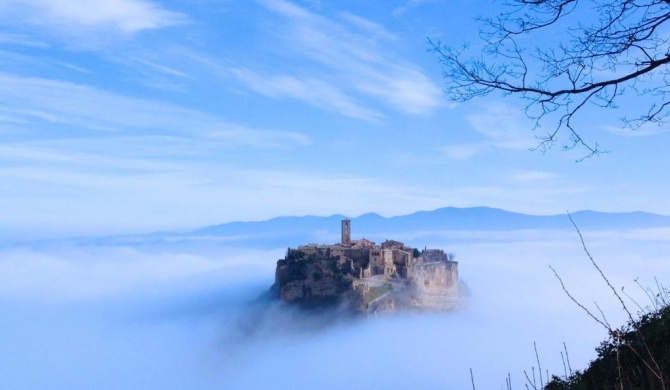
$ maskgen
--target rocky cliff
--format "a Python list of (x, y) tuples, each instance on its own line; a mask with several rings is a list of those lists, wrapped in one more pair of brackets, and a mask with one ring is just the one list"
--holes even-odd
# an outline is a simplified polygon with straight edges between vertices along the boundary
[(336, 259), (332, 258), (323, 259), (316, 256), (308, 256), (299, 251), (290, 251), (285, 258), (277, 262), (274, 290), (277, 298), (289, 303), (297, 304), (307, 308), (315, 308), (332, 305), (349, 303), (350, 299), (348, 296), (354, 292), (354, 278), (347, 266), (341, 266)]
[(439, 261), (415, 264), (411, 270), (412, 278), (388, 277), (381, 275), (364, 278), (360, 277), (361, 272), (356, 272), (352, 262), (343, 261), (336, 257), (321, 257), (314, 255), (307, 255), (302, 251), (289, 250), (285, 258), (278, 261), (275, 276), (275, 283), (272, 288), (275, 297), (285, 302), (298, 305), (304, 308), (313, 309), (338, 306), (356, 314), (372, 314), (394, 312), (400, 310), (419, 310), (440, 311), (449, 310), (456, 305), (459, 294), (457, 263), (452, 261)]
[(414, 266), (413, 277), (411, 281), (412, 291), (412, 305), (416, 307), (428, 310), (448, 310), (456, 305), (459, 294), (459, 287), (457, 263), (453, 262), (439, 262), (418, 264)]

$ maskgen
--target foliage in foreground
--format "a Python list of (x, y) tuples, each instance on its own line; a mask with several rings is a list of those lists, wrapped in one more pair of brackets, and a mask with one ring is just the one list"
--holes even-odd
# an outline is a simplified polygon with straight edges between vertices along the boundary
[(639, 389), (652, 390), (670, 388), (670, 305), (665, 301), (662, 306), (657, 306), (655, 310), (642, 314), (639, 319), (629, 321), (624, 327), (610, 332), (609, 339), (605, 341), (596, 349), (598, 356), (583, 372), (578, 371), (564, 379), (554, 376), (544, 389), (549, 390), (583, 390), (618, 389), (635, 390)]

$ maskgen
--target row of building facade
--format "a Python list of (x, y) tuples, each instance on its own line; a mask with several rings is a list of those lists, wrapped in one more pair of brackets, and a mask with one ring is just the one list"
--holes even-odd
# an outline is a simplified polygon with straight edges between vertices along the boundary
[(387, 278), (393, 278), (412, 279), (414, 264), (429, 262), (450, 262), (449, 256), (442, 249), (425, 249), (421, 252), (398, 241), (392, 240), (387, 240), (380, 245), (367, 239), (351, 240), (351, 223), (350, 219), (343, 219), (341, 227), (341, 242), (332, 245), (318, 244), (301, 245), (296, 249), (308, 255), (313, 255), (320, 258), (337, 258), (340, 265), (348, 262), (352, 270), (352, 273), (362, 279), (378, 275), (383, 275)]

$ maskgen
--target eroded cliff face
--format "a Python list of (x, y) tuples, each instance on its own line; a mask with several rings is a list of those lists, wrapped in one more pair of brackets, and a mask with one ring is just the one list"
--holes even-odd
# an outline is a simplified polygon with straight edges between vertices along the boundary
[(415, 265), (411, 282), (412, 305), (418, 308), (429, 310), (448, 310), (454, 307), (458, 300), (459, 296), (459, 287), (457, 262), (437, 262), (435, 263), (427, 263)]
[(286, 302), (298, 304), (304, 307), (313, 308), (346, 303), (346, 297), (354, 290), (353, 285), (354, 277), (334, 259), (321, 259), (302, 256), (287, 256), (287, 258), (278, 261), (275, 276), (275, 289), (279, 299)]

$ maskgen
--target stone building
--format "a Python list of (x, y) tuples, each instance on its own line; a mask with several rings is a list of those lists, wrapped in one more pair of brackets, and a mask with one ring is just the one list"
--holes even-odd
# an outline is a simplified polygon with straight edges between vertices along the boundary
[(420, 252), (397, 240), (386, 240), (381, 245), (364, 238), (351, 240), (351, 222), (348, 218), (341, 221), (341, 242), (329, 245), (312, 243), (300, 246), (296, 249), (308, 255), (313, 255), (319, 258), (336, 258), (339, 264), (351, 263), (356, 276), (362, 279), (378, 275), (382, 275), (387, 278), (411, 279), (413, 275), (414, 265), (426, 262), (450, 262), (449, 255), (440, 249), (425, 249)]
[(318, 306), (326, 302), (347, 302), (358, 310), (373, 313), (385, 307), (407, 307), (446, 310), (454, 306), (459, 293), (458, 265), (450, 254), (441, 249), (425, 249), (420, 251), (399, 241), (388, 239), (379, 245), (372, 241), (364, 238), (353, 240), (351, 234), (351, 221), (345, 218), (341, 223), (341, 241), (332, 245), (312, 243), (288, 250), (286, 258), (278, 260), (275, 276), (276, 292), (282, 300)]

